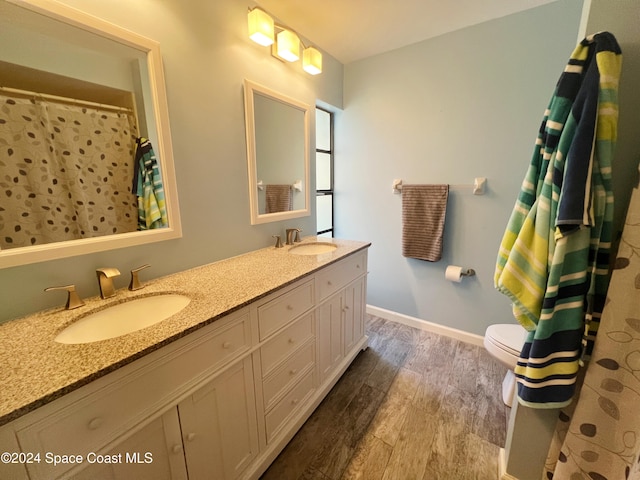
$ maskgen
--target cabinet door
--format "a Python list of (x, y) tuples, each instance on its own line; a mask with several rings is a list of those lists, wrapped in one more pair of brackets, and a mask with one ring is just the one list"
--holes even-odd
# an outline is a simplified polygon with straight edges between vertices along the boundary
[(343, 335), (342, 322), (342, 315), (343, 295), (339, 294), (329, 299), (320, 306), (318, 312), (318, 341), (319, 361), (321, 381), (325, 380), (337, 365), (343, 357), (342, 342)]
[(135, 433), (108, 451), (95, 454), (88, 455), (83, 462), (87, 467), (72, 476), (72, 480), (132, 480), (187, 480), (187, 475), (183, 453), (177, 407), (170, 410)]
[(179, 412), (189, 480), (236, 479), (256, 456), (258, 452), (258, 438), (252, 366), (250, 358), (246, 358), (226, 371), (179, 404), (178, 408)]
[(363, 278), (346, 288), (344, 295), (344, 302), (343, 306), (344, 320), (344, 353), (345, 355), (353, 349), (355, 345), (364, 335), (364, 319), (365, 287), (365, 279)]

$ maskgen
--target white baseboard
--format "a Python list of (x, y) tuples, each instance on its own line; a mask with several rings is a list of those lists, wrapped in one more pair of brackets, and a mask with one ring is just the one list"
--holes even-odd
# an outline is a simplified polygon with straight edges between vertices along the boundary
[(432, 332), (449, 337), (474, 345), (483, 346), (484, 337), (479, 335), (441, 325), (417, 318), (388, 310), (378, 307), (367, 305), (366, 309), (367, 313), (392, 321), (423, 330)]

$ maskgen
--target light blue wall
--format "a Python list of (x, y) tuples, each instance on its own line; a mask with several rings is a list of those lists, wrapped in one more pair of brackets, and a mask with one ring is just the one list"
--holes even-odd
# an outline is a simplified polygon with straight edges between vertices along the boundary
[[(43, 293), (44, 287), (74, 283), (83, 297), (98, 295), (95, 268), (103, 266), (117, 267), (124, 274), (115, 281), (118, 288), (127, 286), (129, 268), (149, 262), (153, 267), (145, 272), (145, 278), (160, 276), (267, 246), (272, 242), (271, 234), (283, 234), (286, 227), (299, 226), (305, 235), (315, 231), (315, 216), (251, 227), (249, 213), (242, 81), (247, 78), (311, 105), (318, 99), (341, 107), (343, 66), (325, 54), (323, 74), (313, 77), (302, 71), (300, 63), (285, 64), (270, 56), (269, 50), (250, 41), (246, 34), (247, 3), (234, 0), (202, 0), (185, 2), (181, 0), (103, 0), (96, 2), (81, 0), (62, 0), (65, 3), (159, 42), (163, 58), (184, 238), (149, 245), (0, 270), (0, 321), (64, 303), (63, 294)], [(310, 122), (315, 125), (313, 114)]]
[[(489, 324), (513, 322), (508, 300), (493, 289), (493, 271), (498, 247), (533, 150), (536, 134), (556, 82), (576, 44), (582, 6), (582, 0), (563, 0), (436, 38), (345, 66), (344, 110), (336, 114), (336, 236), (371, 241), (367, 301), (371, 305), (481, 335)], [(470, 189), (452, 188), (448, 205), (443, 259), (435, 264), (401, 256), (401, 197), (391, 193), (392, 180), (399, 177), (406, 183), (471, 184), (476, 176), (488, 177), (488, 190), (485, 196), (474, 196)], [(458, 285), (444, 280), (444, 270), (449, 263), (476, 269), (477, 275)]]

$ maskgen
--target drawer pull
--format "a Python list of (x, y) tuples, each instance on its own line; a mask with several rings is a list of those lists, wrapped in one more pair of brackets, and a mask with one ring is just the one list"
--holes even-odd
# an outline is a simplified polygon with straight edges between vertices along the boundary
[(289, 375), (294, 375), (299, 371), (296, 369), (291, 369), (289, 373), (291, 374)]
[(186, 435), (186, 439), (188, 442), (192, 442), (196, 437), (197, 436), (196, 433), (190, 433)]
[(172, 452), (175, 454), (177, 454), (181, 452), (182, 450), (182, 446), (179, 444), (175, 444), (172, 448)]
[(232, 343), (227, 341), (222, 344), (222, 348), (224, 349), (228, 349), (232, 347)]
[(99, 428), (103, 424), (103, 420), (101, 417), (97, 417), (88, 422), (88, 428), (91, 430), (95, 430)]

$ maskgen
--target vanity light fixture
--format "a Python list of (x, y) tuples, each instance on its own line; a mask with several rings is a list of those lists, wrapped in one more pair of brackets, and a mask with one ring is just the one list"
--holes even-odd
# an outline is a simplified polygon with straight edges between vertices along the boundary
[(322, 72), (322, 54), (317, 48), (310, 46), (305, 46), (296, 33), (285, 27), (274, 23), (272, 17), (260, 8), (256, 7), (249, 10), (248, 17), (248, 31), (250, 39), (263, 46), (268, 46), (272, 45), (272, 54), (278, 58), (291, 62), (297, 61), (300, 57), (300, 50), (302, 45), (303, 52), (302, 59), (303, 69), (308, 73), (312, 75), (316, 75)]
[(322, 72), (322, 56), (321, 52), (314, 47), (306, 47), (303, 52), (303, 69), (308, 73), (312, 75), (316, 75)]
[(248, 29), (249, 37), (255, 42), (263, 46), (268, 46), (274, 44), (274, 20), (265, 12), (259, 8), (255, 8), (249, 11), (248, 16)]
[(300, 40), (296, 34), (288, 30), (283, 30), (277, 34), (276, 51), (278, 56), (283, 59), (290, 62), (294, 62), (299, 59), (300, 45)]

